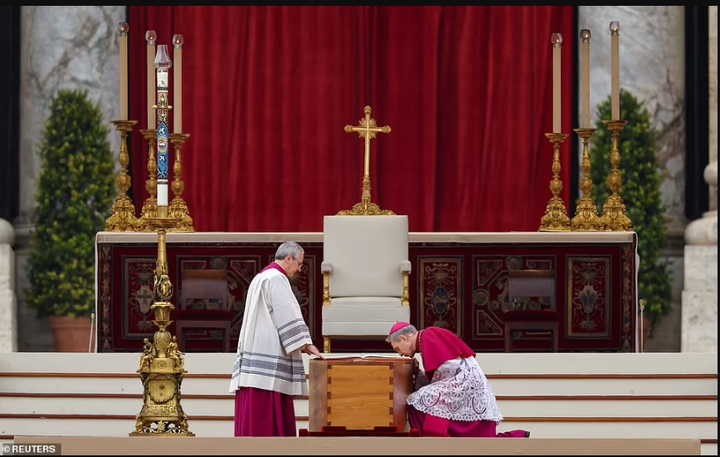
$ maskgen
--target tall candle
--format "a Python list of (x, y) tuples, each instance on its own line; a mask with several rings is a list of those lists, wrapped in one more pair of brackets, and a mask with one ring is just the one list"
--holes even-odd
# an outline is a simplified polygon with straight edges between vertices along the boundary
[(120, 84), (120, 120), (128, 120), (128, 48), (128, 41), (129, 24), (125, 22), (120, 22), (118, 28), (119, 34)]
[(182, 133), (182, 51), (184, 40), (182, 35), (177, 34), (173, 36), (174, 54), (174, 61), (173, 65), (174, 71), (173, 79), (174, 77), (173, 108), (173, 123), (174, 133)]
[(610, 24), (611, 40), (611, 100), (612, 120), (620, 120), (620, 89), (619, 66), (619, 35), (620, 25), (618, 21), (612, 21)]
[(587, 28), (580, 31), (581, 45), (581, 128), (591, 128), (590, 121), (590, 48), (591, 32)]
[(562, 133), (562, 127), (561, 122), (562, 118), (561, 114), (562, 110), (561, 103), (561, 58), (562, 34), (558, 33), (554, 33), (551, 37), (551, 41), (553, 48), (552, 54), (553, 58), (553, 133)]
[(146, 79), (147, 104), (148, 129), (152, 130), (156, 128), (156, 113), (153, 107), (156, 103), (156, 72), (154, 64), (155, 56), (156, 52), (155, 47), (157, 36), (155, 30), (150, 30), (146, 32), (147, 53), (146, 57), (147, 61), (147, 81)]

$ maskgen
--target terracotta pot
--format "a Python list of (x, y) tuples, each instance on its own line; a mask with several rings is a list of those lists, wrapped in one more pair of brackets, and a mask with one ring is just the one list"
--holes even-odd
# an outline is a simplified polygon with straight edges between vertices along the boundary
[(652, 322), (650, 318), (646, 316), (643, 316), (642, 331), (641, 352), (644, 352), (646, 342), (648, 340), (652, 324)]
[(56, 352), (88, 352), (89, 342), (91, 330), (91, 319), (87, 317), (74, 318), (62, 316), (49, 316), (48, 320), (53, 333), (55, 348)]

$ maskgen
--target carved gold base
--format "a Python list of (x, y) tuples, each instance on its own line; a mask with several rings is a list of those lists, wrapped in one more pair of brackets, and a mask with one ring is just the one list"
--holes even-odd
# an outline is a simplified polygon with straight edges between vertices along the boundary
[(171, 201), (169, 212), (171, 218), (179, 220), (178, 221), (177, 225), (168, 230), (172, 232), (194, 232), (193, 220), (189, 213), (189, 210), (186, 202), (180, 197), (176, 197)]
[(326, 336), (325, 336), (323, 340), (323, 349), (324, 353), (330, 353), (331, 348), (330, 337)]
[(157, 202), (156, 197), (152, 196), (145, 200), (142, 210), (141, 215), (142, 216), (138, 219), (137, 228), (138, 231), (154, 231), (155, 228), (149, 222), (150, 219), (157, 218)]
[(388, 210), (383, 210), (376, 204), (368, 201), (364, 201), (354, 205), (351, 210), (346, 210), (340, 211), (337, 215), (341, 216), (358, 215), (395, 215), (394, 211)]
[(626, 214), (626, 208), (622, 199), (618, 194), (611, 194), (606, 201), (603, 207), (603, 214), (600, 220), (604, 230), (607, 231), (633, 231), (631, 219)]
[(112, 214), (106, 221), (106, 230), (116, 232), (127, 232), (136, 231), (137, 223), (137, 219), (135, 215), (135, 209), (133, 203), (127, 195), (123, 194), (117, 197), (113, 205)]
[(572, 231), (602, 231), (603, 227), (597, 212), (597, 208), (593, 200), (588, 197), (583, 197), (577, 207), (576, 213), (571, 222)]
[(571, 226), (570, 219), (567, 213), (564, 201), (559, 197), (555, 196), (550, 199), (544, 215), (541, 220), (539, 231), (571, 231)]

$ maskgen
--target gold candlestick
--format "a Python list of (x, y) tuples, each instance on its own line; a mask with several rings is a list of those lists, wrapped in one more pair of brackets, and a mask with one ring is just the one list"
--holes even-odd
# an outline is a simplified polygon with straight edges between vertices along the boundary
[(596, 205), (591, 196), (593, 184), (591, 177), (591, 167), (589, 145), (590, 140), (597, 129), (593, 128), (579, 128), (573, 130), (581, 137), (583, 144), (583, 152), (582, 165), (583, 175), (580, 185), (583, 195), (576, 209), (576, 214), (571, 221), (572, 230), (579, 231), (598, 231), (602, 230), (602, 225), (599, 218)]
[(608, 178), (608, 185), (612, 193), (607, 199), (603, 207), (603, 213), (601, 219), (605, 231), (633, 231), (632, 223), (626, 212), (626, 208), (622, 198), (618, 193), (622, 183), (622, 179), (619, 169), (620, 160), (619, 143), (619, 132), (623, 130), (627, 121), (623, 120), (602, 121), (612, 133), (612, 146), (610, 159), (612, 171)]
[(127, 194), (127, 192), (131, 186), (131, 177), (127, 174), (127, 170), (129, 163), (129, 155), (127, 145), (127, 136), (132, 130), (137, 121), (133, 120), (115, 120), (111, 122), (120, 133), (121, 140), (120, 145), (119, 162), (121, 166), (121, 170), (117, 180), (118, 186), (121, 192), (114, 202), (111, 215), (106, 222), (106, 230), (119, 232), (136, 231), (137, 221), (134, 204)]
[(568, 215), (565, 203), (560, 196), (563, 186), (560, 176), (561, 167), (560, 156), (560, 149), (561, 145), (569, 135), (561, 133), (546, 133), (545, 135), (553, 145), (553, 162), (552, 166), (553, 178), (550, 183), (550, 188), (552, 196), (548, 204), (544, 215), (541, 220), (540, 231), (567, 231), (571, 230), (570, 219)]
[(173, 166), (173, 181), (171, 187), (174, 197), (171, 202), (169, 211), (171, 217), (178, 220), (178, 224), (170, 230), (172, 231), (181, 232), (194, 232), (193, 220), (189, 213), (189, 210), (186, 202), (181, 196), (184, 190), (184, 184), (182, 180), (182, 157), (181, 153), (182, 147), (190, 134), (177, 133), (173, 133), (169, 135), (170, 142), (174, 145), (175, 153), (175, 158)]
[(155, 315), (153, 322), (158, 328), (151, 343), (146, 337), (138, 371), (143, 385), (143, 405), (141, 411), (136, 417), (136, 429), (128, 434), (132, 436), (196, 436), (189, 429), (187, 422), (188, 417), (184, 412), (181, 405), (181, 384), (184, 376), (187, 372), (184, 368), (184, 355), (179, 350), (176, 337), (171, 335), (167, 328), (173, 322), (170, 318), (170, 314), (174, 307), (170, 300), (174, 291), (169, 277), (166, 250), (166, 231), (176, 225), (178, 221), (171, 218), (146, 218), (147, 224), (158, 231), (158, 254), (154, 282), (154, 302), (151, 308)]
[(147, 221), (148, 219), (157, 217), (157, 165), (155, 153), (157, 136), (157, 129), (145, 129), (140, 130), (148, 144), (148, 155), (147, 166), (148, 176), (145, 188), (150, 196), (145, 200), (138, 223), (138, 231), (152, 231), (152, 229)]

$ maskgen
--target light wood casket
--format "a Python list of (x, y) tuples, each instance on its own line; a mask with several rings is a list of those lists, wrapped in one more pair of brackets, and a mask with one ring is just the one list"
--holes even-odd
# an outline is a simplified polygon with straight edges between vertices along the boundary
[(412, 391), (412, 378), (413, 360), (406, 358), (354, 358), (325, 359), (310, 359), (309, 374), (309, 431), (320, 431), (323, 426), (344, 426), (349, 430), (360, 430), (373, 429), (377, 426), (396, 426), (399, 431), (405, 431), (407, 426), (406, 413), (406, 399)]

